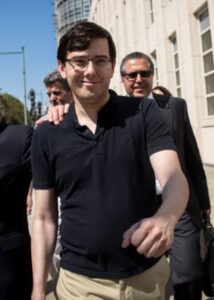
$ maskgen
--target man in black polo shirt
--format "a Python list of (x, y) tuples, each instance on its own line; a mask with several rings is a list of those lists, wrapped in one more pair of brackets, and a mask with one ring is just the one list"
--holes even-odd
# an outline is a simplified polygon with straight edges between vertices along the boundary
[[(166, 262), (162, 255), (172, 245), (174, 226), (186, 207), (188, 196), (187, 182), (181, 170), (175, 149), (162, 116), (153, 101), (134, 98), (132, 102), (129, 97), (124, 97), (109, 93), (109, 84), (114, 71), (116, 55), (115, 46), (111, 36), (108, 31), (91, 22), (83, 22), (75, 25), (61, 38), (58, 50), (58, 67), (63, 78), (67, 79), (73, 93), (74, 101), (63, 121), (58, 125), (53, 125), (47, 122), (39, 126), (34, 135), (32, 150), (33, 180), (36, 193), (36, 205), (32, 233), (32, 252), (34, 279), (33, 300), (45, 299), (45, 285), (49, 266), (55, 243), (57, 224), (57, 196), (61, 197), (61, 240), (62, 250), (61, 265), (57, 288), (58, 299), (139, 299), (143, 300), (150, 299), (157, 300), (164, 299), (164, 286), (167, 281), (169, 272)], [(159, 209), (155, 193), (155, 174), (163, 189), (163, 204)]]

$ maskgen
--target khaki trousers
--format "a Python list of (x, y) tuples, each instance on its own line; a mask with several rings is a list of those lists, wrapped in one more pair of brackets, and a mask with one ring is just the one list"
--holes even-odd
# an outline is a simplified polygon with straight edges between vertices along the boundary
[(169, 276), (169, 269), (167, 261), (165, 257), (162, 257), (159, 262), (149, 269), (142, 273), (134, 276), (119, 280), (111, 280), (91, 278), (67, 271), (61, 268), (58, 280), (56, 293), (58, 300), (74, 300), (78, 299), (83, 300), (89, 299), (94, 300), (155, 300), (164, 300), (164, 292)]

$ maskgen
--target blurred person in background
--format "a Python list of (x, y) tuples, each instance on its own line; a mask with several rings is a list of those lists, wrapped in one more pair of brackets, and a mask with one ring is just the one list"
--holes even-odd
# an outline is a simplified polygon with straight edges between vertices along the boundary
[[(49, 103), (50, 107), (55, 106), (65, 105), (67, 103), (71, 103), (73, 100), (72, 92), (66, 80), (62, 78), (61, 74), (56, 70), (55, 70), (46, 75), (43, 81), (46, 88), (46, 93), (49, 99)], [(56, 246), (53, 257), (51, 266), (50, 267), (50, 274), (53, 281), (53, 288), (55, 287), (58, 275), (58, 272), (60, 264), (60, 251), (61, 253), (60, 236), (59, 227), (58, 228)], [(31, 185), (31, 192), (29, 189), (28, 198), (28, 212), (31, 212), (33, 203), (32, 199), (32, 195), (33, 191)], [(36, 123), (36, 127), (44, 122), (48, 120), (48, 115), (46, 115), (38, 119)], [(60, 199), (58, 196), (58, 226), (60, 226), (61, 221), (60, 208)]]
[(11, 300), (15, 299), (30, 300), (32, 287), (32, 274), (31, 257), (30, 236), (28, 228), (28, 223), (26, 209), (27, 194), (31, 180), (31, 142), (33, 130), (30, 126), (18, 125), (10, 125), (6, 123), (6, 118), (3, 105), (0, 102), (0, 201), (1, 205), (0, 216), (0, 300)]
[[(61, 104), (62, 106), (64, 111), (64, 106), (67, 104), (72, 102), (73, 98), (72, 93), (69, 86), (68, 85), (67, 81), (62, 78), (60, 73), (56, 70), (55, 70), (51, 72), (44, 78), (43, 83), (45, 84), (46, 90), (47, 95), (49, 99), (49, 105), (50, 109), (53, 106), (58, 106), (59, 111), (60, 109)], [(32, 204), (33, 206), (32, 193), (33, 191), (32, 186), (30, 186), (27, 198), (27, 211), (28, 215), (32, 213)], [(48, 114), (46, 114), (37, 120), (36, 123), (35, 128), (39, 125), (48, 120), (49, 119)], [(58, 118), (58, 110), (56, 110), (52, 112), (55, 113), (52, 117)]]
[[(66, 80), (62, 78), (60, 73), (56, 70), (55, 70), (51, 72), (44, 78), (43, 83), (45, 84), (46, 90), (47, 95), (49, 99), (49, 109), (50, 113), (42, 117), (36, 121), (36, 125), (42, 124), (43, 122), (47, 120), (52, 121), (52, 119), (57, 119), (57, 123), (58, 123), (58, 119), (62, 120), (61, 116), (62, 112), (61, 112), (63, 109), (63, 113), (68, 111), (69, 103), (73, 102), (73, 98), (71, 90)], [(50, 109), (54, 106), (58, 106), (56, 110), (52, 110)]]
[[(55, 70), (51, 72), (44, 78), (43, 82), (45, 85), (46, 89), (46, 93), (49, 99), (50, 106), (57, 106), (64, 105), (73, 101), (73, 98), (71, 90), (67, 82), (67, 80), (63, 79), (60, 73), (56, 70)], [(50, 273), (53, 279), (55, 285), (57, 280), (59, 267), (60, 265), (60, 255), (61, 249), (60, 238), (60, 234), (59, 227), (61, 223), (60, 203), (60, 199), (58, 196), (58, 228), (56, 246), (53, 257), (52, 263), (50, 269)], [(49, 116), (45, 116), (47, 120), (47, 118)], [(40, 122), (41, 124), (41, 119)]]
[(49, 99), (50, 104), (54, 106), (56, 105), (70, 103), (73, 101), (73, 98), (71, 90), (68, 84), (67, 80), (63, 79), (60, 73), (56, 70), (50, 72), (43, 80), (46, 88), (46, 92)]
[(172, 94), (166, 87), (158, 85), (159, 86), (155, 86), (152, 90), (152, 93), (159, 94), (159, 95), (172, 96)]

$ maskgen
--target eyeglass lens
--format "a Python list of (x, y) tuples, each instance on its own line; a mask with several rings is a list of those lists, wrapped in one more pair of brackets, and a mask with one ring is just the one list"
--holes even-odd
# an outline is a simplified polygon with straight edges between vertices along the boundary
[(127, 75), (127, 78), (132, 79), (136, 79), (139, 73), (140, 77), (145, 78), (147, 78), (151, 76), (152, 72), (149, 70), (145, 70), (143, 71), (138, 71), (125, 74), (126, 77)]

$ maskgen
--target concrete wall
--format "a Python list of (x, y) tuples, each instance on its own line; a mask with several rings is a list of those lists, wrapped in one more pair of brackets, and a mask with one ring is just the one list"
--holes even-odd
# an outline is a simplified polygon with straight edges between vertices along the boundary
[(173, 61), (172, 48), (170, 37), (176, 32), (178, 47), (180, 70), (182, 97), (186, 99), (189, 113), (194, 132), (196, 136), (203, 160), (207, 164), (214, 165), (214, 116), (207, 116), (205, 92), (205, 86), (203, 74), (203, 65), (199, 29), (199, 25), (197, 17), (198, 14), (206, 5), (209, 10), (210, 26), (212, 30), (212, 41), (214, 50), (214, 0), (153, 0), (153, 11), (154, 23), (151, 22), (150, 7), (150, 0), (92, 0), (91, 11), (90, 9), (89, 20), (98, 23), (110, 31), (114, 39), (117, 49), (117, 63), (114, 76), (112, 80), (111, 87), (121, 94), (125, 94), (121, 81), (119, 73), (119, 65), (123, 57), (128, 53), (134, 51), (141, 51), (151, 55), (152, 51), (156, 51), (159, 79), (158, 77), (159, 84), (166, 86), (176, 96), (176, 87)]

